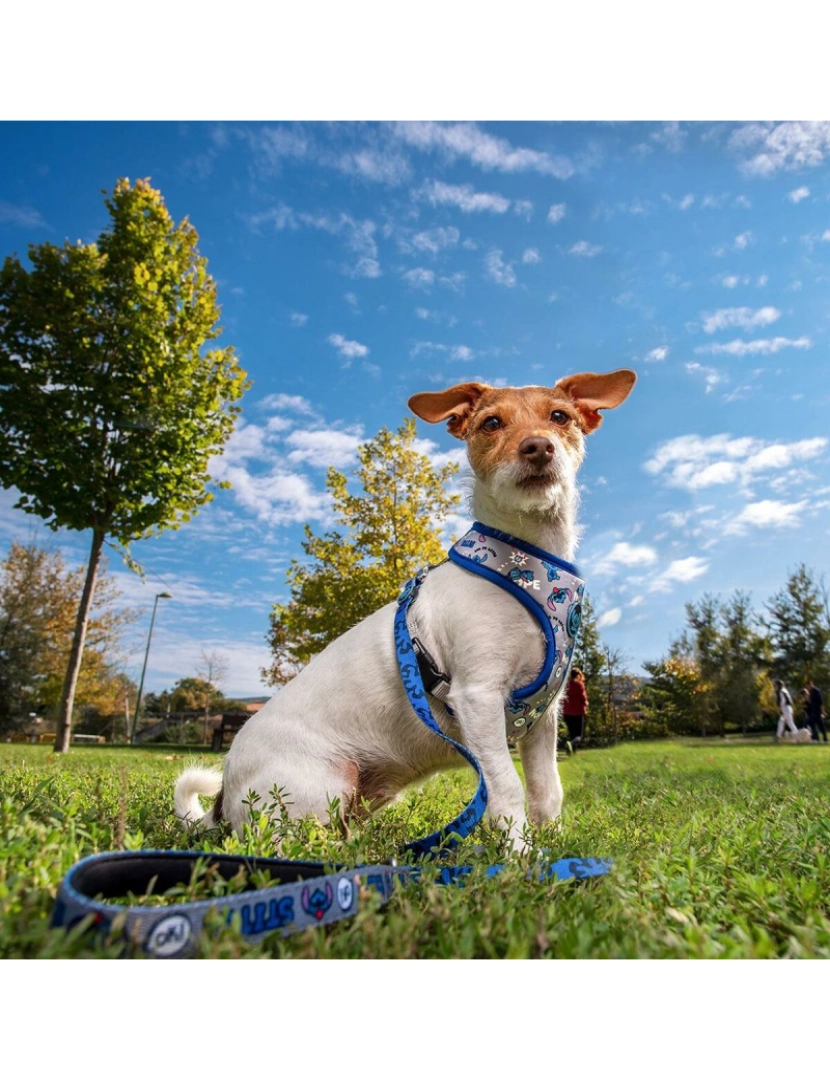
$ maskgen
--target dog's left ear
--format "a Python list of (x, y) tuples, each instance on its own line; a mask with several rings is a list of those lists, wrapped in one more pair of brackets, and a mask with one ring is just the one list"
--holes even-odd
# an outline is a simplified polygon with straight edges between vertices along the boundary
[(591, 433), (598, 428), (602, 420), (599, 410), (617, 407), (626, 400), (636, 381), (636, 373), (629, 369), (620, 369), (605, 374), (587, 373), (575, 374), (558, 381), (554, 388), (572, 400), (579, 411), (586, 433)]

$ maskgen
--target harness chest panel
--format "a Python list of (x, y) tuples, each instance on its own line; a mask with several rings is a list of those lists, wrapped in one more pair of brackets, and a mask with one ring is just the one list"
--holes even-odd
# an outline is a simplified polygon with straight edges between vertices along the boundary
[(546, 642), (546, 652), (541, 671), (535, 680), (527, 686), (513, 691), (505, 710), (508, 738), (511, 742), (528, 732), (548, 708), (565, 682), (572, 660), (575, 643), (581, 620), (582, 601), (585, 585), (577, 567), (542, 550), (476, 521), (470, 531), (453, 545), (448, 554), (450, 561), (470, 572), (480, 575), (513, 595), (537, 619)]

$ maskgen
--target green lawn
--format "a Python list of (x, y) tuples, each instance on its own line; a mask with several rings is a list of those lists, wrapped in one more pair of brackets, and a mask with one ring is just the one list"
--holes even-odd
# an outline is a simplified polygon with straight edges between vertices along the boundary
[[(518, 861), (494, 880), (474, 872), (463, 889), (419, 884), (398, 891), (389, 902), (336, 925), (249, 945), (230, 928), (202, 940), (203, 957), (257, 956), (346, 958), (613, 957), (830, 957), (830, 823), (827, 819), (830, 753), (828, 745), (781, 746), (714, 741), (643, 743), (581, 753), (560, 763), (566, 798), (561, 829), (548, 829), (538, 842), (556, 856), (611, 856), (615, 865), (611, 876), (584, 883), (541, 884), (527, 879)], [(116, 849), (185, 847), (269, 855), (279, 834), (287, 857), (354, 863), (388, 861), (404, 841), (432, 831), (456, 814), (474, 787), (471, 769), (440, 776), (369, 822), (349, 842), (316, 823), (285, 823), (274, 830), (264, 813), (253, 813), (250, 832), (242, 839), (219, 832), (187, 837), (172, 817), (171, 786), (187, 757), (180, 752), (81, 747), (59, 758), (46, 746), (1, 745), (0, 750), (0, 958), (117, 956), (117, 944), (68, 937), (47, 924), (61, 878), (74, 862), (90, 853)], [(482, 867), (502, 859), (498, 838), (481, 831), (462, 851), (461, 860)]]

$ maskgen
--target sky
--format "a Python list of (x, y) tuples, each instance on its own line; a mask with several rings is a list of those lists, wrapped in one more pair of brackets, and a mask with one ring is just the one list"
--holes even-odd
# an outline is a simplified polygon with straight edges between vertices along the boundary
[[(147, 576), (143, 582), (110, 553), (109, 567), (127, 604), (142, 608), (129, 640), (128, 671), (139, 676), (154, 596), (171, 592), (158, 606), (144, 688), (158, 691), (195, 672), (203, 650), (227, 658), (226, 694), (266, 695), (258, 670), (269, 661), (265, 636), (271, 604), (288, 599), (285, 574), (307, 524), (319, 533), (333, 525), (324, 479), (328, 466), (352, 470), (360, 442), (405, 420), (410, 395), (475, 379), (497, 385), (552, 384), (569, 373), (632, 367), (639, 378), (631, 397), (590, 438), (581, 477), (583, 538), (577, 555), (605, 637), (634, 673), (661, 656), (684, 623), (684, 605), (704, 594), (748, 590), (759, 609), (800, 561), (826, 575), (830, 521), (828, 286), (830, 282), (830, 122), (753, 122), (219, 121), (28, 121), (0, 122), (0, 255), (25, 254), (29, 243), (94, 240), (108, 222), (102, 195), (121, 177), (150, 177), (176, 220), (189, 217), (218, 288), (224, 344), (233, 345), (252, 381), (236, 431), (211, 471), (233, 485), (181, 530), (133, 546)], [(39, 529), (38, 520), (13, 509), (14, 493), (0, 491), (0, 547), (33, 534), (77, 565), (86, 562), (87, 536)], [(442, 428), (418, 421), (419, 444), (438, 463), (463, 460), (463, 446)], [(451, 527), (462, 532), (470, 518), (465, 506)]]

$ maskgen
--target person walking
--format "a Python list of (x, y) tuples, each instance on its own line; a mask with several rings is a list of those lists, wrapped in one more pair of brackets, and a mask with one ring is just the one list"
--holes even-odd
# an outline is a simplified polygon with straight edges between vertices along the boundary
[(793, 717), (793, 702), (789, 691), (781, 679), (776, 679), (774, 683), (776, 691), (776, 697), (779, 710), (779, 718), (775, 738), (777, 742), (783, 735), (785, 728), (796, 735), (798, 730)]
[(563, 706), (563, 717), (568, 730), (568, 740), (574, 753), (584, 739), (585, 733), (585, 720), (588, 708), (588, 699), (584, 676), (581, 669), (574, 667), (570, 675)]
[(807, 684), (806, 690), (808, 697), (808, 723), (814, 740), (819, 742), (819, 731), (823, 736), (823, 741), (828, 742), (828, 736), (825, 721), (823, 695), (811, 679)]

